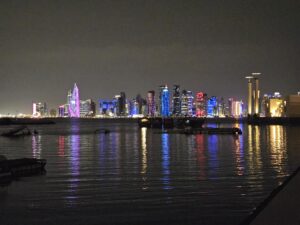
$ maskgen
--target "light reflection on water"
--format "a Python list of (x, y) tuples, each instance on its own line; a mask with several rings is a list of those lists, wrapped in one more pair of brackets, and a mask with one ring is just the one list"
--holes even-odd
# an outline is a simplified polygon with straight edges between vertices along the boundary
[(167, 190), (172, 188), (170, 184), (170, 147), (169, 138), (169, 134), (165, 133), (164, 132), (161, 136), (162, 140), (162, 172), (163, 188)]
[(42, 147), (41, 140), (41, 136), (39, 135), (32, 135), (32, 157), (35, 158), (39, 158), (41, 157)]
[[(300, 128), (292, 128), (280, 126), (254, 126), (239, 124), (232, 125), (243, 129), (243, 135), (238, 136), (226, 135), (206, 135), (202, 134), (190, 135), (159, 133), (155, 130), (144, 128), (140, 129), (132, 124), (110, 124), (105, 127), (112, 131), (108, 134), (92, 132), (100, 126), (93, 124), (85, 124), (75, 123), (38, 128), (40, 135), (12, 140), (0, 137), (1, 151), (10, 158), (29, 156), (48, 159), (47, 174), (41, 179), (36, 177), (29, 182), (10, 185), (8, 199), (15, 200), (21, 197), (17, 194), (21, 191), (26, 201), (18, 201), (19, 205), (12, 206), (11, 201), (0, 202), (0, 209), (4, 218), (10, 218), (14, 224), (19, 224), (16, 218), (11, 216), (16, 214), (21, 218), (27, 218), (24, 224), (31, 224), (33, 218), (41, 223), (44, 219), (38, 214), (47, 211), (53, 216), (59, 207), (61, 215), (57, 215), (57, 221), (61, 224), (88, 224), (95, 220), (100, 224), (120, 224), (122, 220), (130, 224), (138, 224), (142, 221), (148, 221), (148, 224), (159, 224), (163, 218), (173, 218), (169, 224), (198, 224), (197, 220), (207, 224), (214, 218), (214, 224), (237, 224), (282, 181), (299, 165), (300, 155), (298, 148), (300, 144), (299, 138), (293, 135), (300, 132)], [(39, 207), (32, 211), (28, 210), (27, 201), (34, 201)], [(50, 219), (43, 224), (52, 224)], [(286, 144), (289, 136), (289, 145)]]

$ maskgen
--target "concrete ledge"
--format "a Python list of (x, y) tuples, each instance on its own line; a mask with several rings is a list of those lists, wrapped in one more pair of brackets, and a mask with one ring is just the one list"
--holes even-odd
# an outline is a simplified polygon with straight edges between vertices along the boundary
[(298, 167), (296, 171), (287, 178), (284, 183), (277, 188), (271, 192), (270, 196), (262, 202), (247, 219), (240, 224), (242, 225), (295, 225), (300, 225), (300, 215), (299, 211), (300, 207), (300, 167)]

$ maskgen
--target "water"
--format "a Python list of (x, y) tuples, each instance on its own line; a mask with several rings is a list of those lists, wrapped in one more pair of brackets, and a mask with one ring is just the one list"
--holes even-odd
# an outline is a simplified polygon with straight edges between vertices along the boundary
[[(268, 126), (257, 126), (239, 125), (244, 134), (237, 137), (230, 135), (205, 135), (161, 134), (154, 130), (144, 128), (140, 129), (135, 123), (106, 121), (85, 121), (61, 122), (54, 125), (30, 126), (38, 130), (39, 135), (11, 139), (0, 136), (0, 153), (10, 158), (34, 157), (47, 159), (47, 175), (22, 178), (6, 187), (0, 189), (0, 225), (17, 224), (62, 224), (66, 225), (89, 224), (140, 224), (172, 224), (176, 225), (193, 224), (233, 225), (238, 224), (275, 188), (300, 165), (300, 141), (299, 137), (300, 127)], [(106, 128), (112, 131), (108, 134), (95, 134), (94, 129)], [(6, 129), (6, 127), (0, 127), (0, 131)]]

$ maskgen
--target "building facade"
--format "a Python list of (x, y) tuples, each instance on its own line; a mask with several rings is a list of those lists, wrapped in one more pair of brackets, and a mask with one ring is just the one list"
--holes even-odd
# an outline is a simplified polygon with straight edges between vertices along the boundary
[(164, 85), (160, 86), (160, 98), (159, 96), (160, 102), (160, 114), (162, 117), (166, 117), (170, 116), (170, 99), (168, 87), (167, 85)]
[(73, 117), (77, 118), (80, 117), (80, 105), (79, 90), (76, 84), (77, 83), (75, 83), (72, 91), (69, 91), (68, 96), (68, 107), (69, 105), (68, 113), (69, 117)]
[(182, 91), (181, 100), (181, 115), (184, 116), (193, 116), (193, 101), (194, 99), (192, 91), (184, 90)]
[(48, 116), (48, 111), (46, 103), (42, 103), (41, 102), (37, 103), (33, 103), (32, 108), (32, 116), (35, 117), (43, 117)]
[(195, 104), (196, 116), (199, 117), (206, 117), (207, 115), (206, 103), (207, 101), (207, 94), (202, 92), (197, 92), (196, 95)]
[(147, 115), (151, 117), (154, 117), (156, 114), (156, 110), (155, 95), (155, 91), (151, 90), (153, 91), (148, 91), (147, 96)]
[(173, 107), (172, 112), (173, 116), (180, 116), (181, 114), (181, 101), (180, 90), (180, 86), (178, 85), (174, 85), (173, 92), (173, 97), (172, 102)]

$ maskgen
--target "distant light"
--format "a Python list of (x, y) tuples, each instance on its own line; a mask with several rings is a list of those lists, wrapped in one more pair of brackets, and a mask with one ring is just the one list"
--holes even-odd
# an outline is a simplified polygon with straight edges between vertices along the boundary
[(257, 76), (262, 74), (260, 73), (256, 72), (251, 74), (254, 76)]
[(244, 78), (249, 79), (255, 78), (252, 76), (247, 76)]

